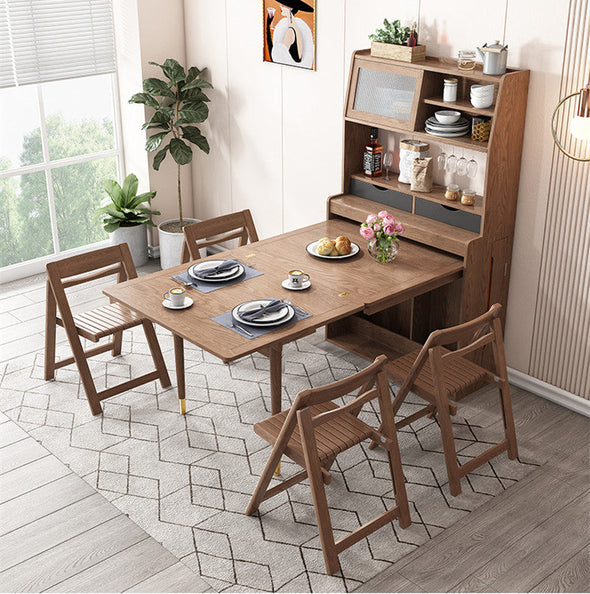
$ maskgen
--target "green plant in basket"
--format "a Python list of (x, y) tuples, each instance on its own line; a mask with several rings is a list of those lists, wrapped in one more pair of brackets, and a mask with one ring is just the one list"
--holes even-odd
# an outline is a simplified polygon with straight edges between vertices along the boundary
[(103, 199), (103, 205), (96, 212), (97, 217), (106, 232), (110, 233), (121, 227), (130, 227), (143, 224), (155, 226), (152, 220), (152, 216), (161, 214), (149, 208), (150, 201), (156, 195), (156, 191), (137, 194), (138, 184), (138, 178), (132, 173), (125, 178), (122, 186), (115, 180), (105, 180), (104, 188), (110, 198)]
[(403, 27), (399, 19), (390, 22), (387, 18), (383, 22), (384, 28), (378, 28), (374, 34), (369, 35), (370, 41), (398, 45), (406, 45), (407, 41), (410, 36), (410, 27)]

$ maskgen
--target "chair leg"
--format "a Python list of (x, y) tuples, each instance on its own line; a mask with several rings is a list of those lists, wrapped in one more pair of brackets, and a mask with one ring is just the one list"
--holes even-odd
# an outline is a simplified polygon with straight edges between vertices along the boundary
[(508, 383), (506, 383), (504, 387), (499, 388), (500, 396), (500, 400), (503, 418), (503, 422), (505, 431), (505, 435), (508, 442), (508, 458), (512, 460), (518, 458), (518, 450), (516, 434), (511, 399)]
[(309, 408), (298, 412), (299, 425), (306, 466), (310, 483), (314, 507), (327, 574), (332, 575), (339, 570), (338, 554), (336, 548), (328, 505), (324, 487), (320, 463), (317, 453), (317, 448)]
[(97, 415), (103, 412), (102, 407), (88, 364), (86, 356), (78, 335), (72, 336), (66, 327), (66, 331), (75, 362), (78, 369), (88, 402), (93, 415)]
[(251, 515), (257, 511), (261, 503), (271, 481), (278, 463), (280, 463), (282, 452), (282, 448), (278, 448), (276, 443), (271, 453), (248, 505), (245, 511), (246, 515)]
[(154, 362), (156, 369), (159, 373), (160, 382), (162, 387), (166, 388), (170, 386), (171, 382), (156, 335), (153, 324), (147, 320), (143, 320), (142, 324), (152, 358)]
[(47, 282), (46, 305), (45, 334), (44, 372), (44, 379), (48, 381), (55, 378), (55, 362), (56, 340), (56, 302), (49, 282)]
[(121, 354), (122, 344), (122, 339), (123, 333), (121, 330), (121, 332), (117, 332), (113, 335), (113, 339), (112, 343), (113, 345), (112, 351), (112, 355), (113, 357), (118, 356)]

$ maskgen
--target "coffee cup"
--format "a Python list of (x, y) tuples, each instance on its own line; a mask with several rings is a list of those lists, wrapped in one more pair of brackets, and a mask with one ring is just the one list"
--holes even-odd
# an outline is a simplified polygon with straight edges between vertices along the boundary
[(173, 307), (182, 307), (185, 303), (185, 289), (181, 287), (174, 287), (164, 294), (164, 298), (168, 300)]
[(301, 288), (305, 282), (309, 280), (310, 276), (302, 271), (297, 269), (289, 271), (288, 276), (289, 274), (289, 279), (290, 283), (293, 288)]

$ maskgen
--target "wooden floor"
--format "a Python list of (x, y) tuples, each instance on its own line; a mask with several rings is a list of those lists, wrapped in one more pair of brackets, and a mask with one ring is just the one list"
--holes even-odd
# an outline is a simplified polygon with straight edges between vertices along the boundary
[[(590, 590), (590, 420), (521, 390), (514, 389), (514, 405), (519, 445), (549, 462), (424, 545), (360, 588), (364, 592), (529, 592), (582, 592)], [(8, 418), (0, 413), (0, 591), (155, 592), (208, 592), (207, 584)], [(40, 276), (0, 286), (0, 334), (2, 338), (1, 362), (36, 351), (43, 347), (44, 277)], [(77, 303), (83, 310), (95, 307), (102, 299), (81, 289)]]

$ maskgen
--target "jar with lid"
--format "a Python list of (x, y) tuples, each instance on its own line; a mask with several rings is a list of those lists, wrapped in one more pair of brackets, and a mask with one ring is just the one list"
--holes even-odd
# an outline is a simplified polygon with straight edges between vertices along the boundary
[(461, 202), (463, 205), (467, 205), (472, 206), (475, 204), (475, 198), (476, 194), (474, 190), (468, 189), (464, 189), (462, 192), (461, 198)]
[(445, 198), (450, 201), (456, 201), (459, 199), (460, 195), (460, 189), (458, 185), (454, 184), (449, 184), (446, 188), (445, 194)]
[(475, 67), (476, 54), (474, 50), (458, 50), (458, 60), (457, 65), (458, 69), (463, 70), (473, 70)]
[(457, 95), (458, 79), (453, 77), (444, 78), (443, 95), (443, 102), (457, 102)]

